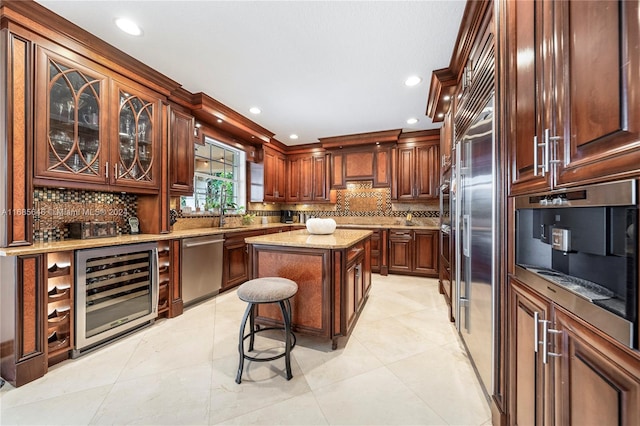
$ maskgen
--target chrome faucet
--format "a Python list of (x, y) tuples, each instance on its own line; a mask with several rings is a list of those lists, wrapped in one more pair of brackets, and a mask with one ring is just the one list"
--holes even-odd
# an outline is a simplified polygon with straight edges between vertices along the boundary
[(226, 199), (226, 190), (224, 186), (221, 187), (220, 200), (220, 216), (219, 227), (223, 227), (226, 223), (225, 217)]

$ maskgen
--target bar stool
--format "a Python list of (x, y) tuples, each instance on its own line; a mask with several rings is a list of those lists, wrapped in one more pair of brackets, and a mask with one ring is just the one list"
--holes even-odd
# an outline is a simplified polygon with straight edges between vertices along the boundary
[[(236, 378), (236, 383), (240, 384), (245, 359), (258, 362), (272, 361), (285, 356), (287, 381), (292, 378), (290, 359), (290, 353), (296, 342), (295, 336), (291, 330), (291, 305), (289, 299), (297, 293), (298, 287), (294, 281), (278, 277), (264, 277), (247, 281), (238, 288), (237, 294), (240, 299), (248, 303), (240, 328), (239, 337), (239, 366)], [(280, 354), (266, 358), (259, 358), (246, 355), (244, 349), (244, 340), (250, 338), (249, 351), (253, 351), (255, 334), (266, 330), (285, 330), (285, 351)], [(256, 329), (255, 320), (256, 305), (264, 303), (278, 303), (282, 314), (284, 327), (268, 327)], [(244, 335), (247, 319), (250, 321), (250, 332)]]

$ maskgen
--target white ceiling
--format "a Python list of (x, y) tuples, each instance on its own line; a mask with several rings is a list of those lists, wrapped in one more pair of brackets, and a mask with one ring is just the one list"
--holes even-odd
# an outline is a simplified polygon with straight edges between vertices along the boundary
[[(434, 1), (94, 1), (38, 0), (39, 3), (181, 84), (192, 93), (203, 92), (274, 133), (277, 139), (288, 145), (316, 142), (318, 138), (403, 128), (407, 131), (439, 128), (425, 115), (431, 71), (449, 65), (465, 5), (463, 0)], [(129, 17), (138, 22), (145, 33), (140, 37), (133, 37), (121, 32), (113, 22), (118, 17)], [(424, 79), (417, 87), (406, 87), (403, 81), (415, 73)], [(253, 116), (248, 109), (257, 105), (263, 112)], [(419, 118), (418, 124), (410, 125), (405, 122), (410, 117)], [(296, 142), (288, 138), (293, 132), (300, 136)]]

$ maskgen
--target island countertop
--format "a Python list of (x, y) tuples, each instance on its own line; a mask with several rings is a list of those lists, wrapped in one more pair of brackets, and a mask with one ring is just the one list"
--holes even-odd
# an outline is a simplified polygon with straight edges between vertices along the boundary
[(372, 235), (372, 231), (366, 230), (340, 229), (336, 229), (334, 233), (325, 235), (312, 234), (305, 230), (299, 230), (265, 235), (245, 238), (245, 242), (249, 244), (259, 244), (277, 246), (328, 249), (341, 249), (348, 248)]

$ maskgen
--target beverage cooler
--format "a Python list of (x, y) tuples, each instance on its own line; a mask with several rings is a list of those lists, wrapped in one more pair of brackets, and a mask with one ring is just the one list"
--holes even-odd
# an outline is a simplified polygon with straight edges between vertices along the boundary
[(157, 316), (158, 294), (158, 260), (156, 243), (144, 243), (76, 251), (76, 346), (73, 352), (73, 358), (146, 325), (150, 325)]

